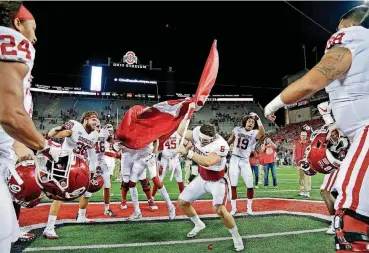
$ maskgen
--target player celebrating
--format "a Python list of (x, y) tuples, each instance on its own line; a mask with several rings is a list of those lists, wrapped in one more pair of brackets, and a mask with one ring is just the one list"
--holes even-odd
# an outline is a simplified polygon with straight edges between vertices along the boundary
[[(183, 146), (179, 148), (179, 153), (198, 163), (199, 176), (194, 179), (184, 190), (180, 195), (177, 203), (182, 212), (189, 217), (195, 226), (187, 235), (188, 238), (193, 238), (202, 230), (207, 226), (203, 223), (199, 218), (191, 203), (207, 193), (211, 193), (213, 197), (213, 208), (220, 217), (224, 224), (229, 230), (233, 238), (234, 246), (236, 251), (242, 251), (244, 248), (242, 239), (239, 233), (233, 217), (230, 215), (225, 206), (228, 193), (228, 183), (225, 177), (225, 171), (226, 157), (229, 150), (229, 146), (225, 140), (219, 135), (216, 132), (215, 126), (209, 124), (205, 124), (200, 127), (197, 127), (192, 130), (188, 130), (185, 134), (185, 140), (193, 142), (194, 147), (194, 151), (188, 150)], [(186, 117), (181, 123), (177, 131), (179, 135), (183, 136), (186, 122)], [(189, 107), (195, 108), (195, 104), (191, 103)]]
[[(252, 201), (254, 193), (253, 182), (253, 175), (249, 159), (251, 152), (257, 141), (263, 138), (265, 133), (264, 128), (260, 119), (256, 113), (250, 113), (242, 122), (242, 127), (237, 127), (233, 130), (231, 135), (228, 140), (228, 145), (234, 144), (232, 152), (232, 156), (230, 160), (229, 176), (231, 184), (232, 196), (231, 205), (232, 209), (230, 213), (233, 215), (237, 212), (236, 202), (237, 196), (237, 186), (240, 173), (244, 180), (247, 188), (247, 213), (252, 215)], [(255, 122), (255, 120), (259, 128), (254, 130)]]
[(115, 218), (116, 214), (110, 209), (111, 185), (110, 168), (109, 168), (105, 158), (107, 149), (108, 151), (110, 146), (109, 141), (114, 131), (112, 124), (107, 124), (100, 130), (96, 130), (99, 132), (97, 141), (95, 147), (96, 157), (97, 161), (97, 165), (101, 170), (104, 183), (104, 214)]
[[(176, 150), (179, 145), (181, 140), (181, 136), (179, 136), (177, 132), (174, 132), (170, 137), (163, 145), (163, 147), (161, 159), (161, 168), (162, 170), (160, 176), (159, 174), (159, 178), (162, 182), (164, 178), (168, 168), (170, 172), (171, 171), (174, 170), (174, 175), (177, 182), (179, 191), (180, 193), (182, 192), (184, 188), (184, 184), (182, 178), (182, 171), (178, 153), (177, 154)], [(158, 188), (154, 184), (152, 196), (154, 197)]]
[[(49, 131), (48, 136), (51, 138), (65, 138), (62, 146), (62, 150), (67, 151), (72, 151), (77, 156), (87, 161), (89, 158), (93, 161), (89, 164), (90, 171), (94, 171), (96, 169), (96, 165), (91, 158), (94, 154), (93, 150), (97, 141), (97, 133), (95, 130), (100, 123), (98, 119), (98, 114), (93, 111), (84, 112), (80, 122), (73, 120), (69, 121), (63, 125), (54, 128)], [(54, 200), (50, 208), (50, 210), (47, 225), (43, 233), (44, 237), (50, 239), (57, 239), (58, 237), (54, 229), (55, 222), (63, 202), (58, 200)], [(80, 198), (77, 222), (84, 223), (90, 223), (92, 221), (86, 217), (86, 209), (90, 198), (92, 194), (86, 191)]]
[[(0, 55), (0, 155), (0, 188), (0, 193), (2, 197), (0, 204), (0, 252), (10, 252), (11, 243), (17, 240), (19, 236), (19, 227), (12, 202), (12, 199), (4, 178), (9, 169), (13, 174), (15, 170), (14, 157), (12, 146), (15, 140), (35, 150), (42, 150), (46, 153), (50, 150), (50, 146), (55, 144), (51, 142), (46, 142), (42, 135), (36, 130), (35, 126), (24, 107), (24, 92), (29, 88), (24, 81), (29, 79), (34, 64), (35, 54), (35, 50), (33, 46), (37, 40), (35, 35), (36, 25), (35, 19), (29, 11), (19, 2), (2, 1), (0, 4), (0, 42), (1, 46)], [(25, 156), (31, 155), (30, 149), (23, 149), (30, 153)]]
[(368, 133), (369, 125), (369, 87), (367, 81), (369, 77), (368, 65), (369, 61), (369, 10), (368, 6), (362, 5), (352, 9), (341, 17), (338, 27), (338, 31), (327, 42), (325, 54), (318, 64), (314, 67), (302, 78), (290, 85), (265, 108), (265, 116), (271, 119), (275, 119), (274, 112), (288, 104), (293, 104), (321, 89), (325, 88), (329, 96), (331, 108), (338, 127), (352, 142), (348, 152), (340, 167), (337, 177), (335, 187), (339, 193), (335, 203), (336, 215), (335, 219), (336, 239), (336, 246), (337, 252), (366, 252), (369, 246), (368, 240), (360, 239), (368, 236), (369, 205), (367, 197), (369, 193), (368, 155), (368, 148), (369, 138)]

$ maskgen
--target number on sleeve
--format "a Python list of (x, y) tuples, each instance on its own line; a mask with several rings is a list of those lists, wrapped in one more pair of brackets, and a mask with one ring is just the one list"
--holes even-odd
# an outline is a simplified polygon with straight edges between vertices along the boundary
[[(17, 51), (13, 48), (16, 46), (15, 39), (13, 36), (9, 35), (0, 35), (0, 41), (6, 40), (10, 42), (5, 42), (1, 43), (0, 52), (3, 55), (15, 56), (17, 55)], [(30, 60), (31, 60), (31, 53), (29, 49), (29, 41), (25, 39), (23, 39), (17, 46), (17, 50), (20, 51), (25, 52), (26, 54), (26, 58)]]
[(342, 44), (342, 40), (344, 35), (346, 34), (342, 32), (336, 35), (332, 35), (328, 41), (327, 43), (326, 50), (327, 50), (331, 49), (334, 45), (338, 44)]

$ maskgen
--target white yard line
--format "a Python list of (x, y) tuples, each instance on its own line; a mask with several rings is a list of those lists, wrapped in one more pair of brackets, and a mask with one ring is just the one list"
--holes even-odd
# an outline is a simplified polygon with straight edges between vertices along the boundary
[[(116, 244), (94, 245), (69, 246), (45, 247), (25, 248), (24, 252), (55, 251), (69, 250), (88, 249), (102, 249), (117, 248), (136, 247), (159, 246), (167, 245), (188, 244), (202, 243), (232, 240), (232, 237), (221, 237), (219, 238), (210, 238), (198, 239), (186, 240), (168, 241), (154, 242), (136, 243)], [(304, 234), (311, 233), (319, 233), (327, 230), (327, 228), (319, 228), (321, 229), (304, 230), (285, 232), (275, 233), (259, 234), (244, 236), (242, 236), (243, 239), (262, 238), (274, 237), (279, 236), (284, 236)]]

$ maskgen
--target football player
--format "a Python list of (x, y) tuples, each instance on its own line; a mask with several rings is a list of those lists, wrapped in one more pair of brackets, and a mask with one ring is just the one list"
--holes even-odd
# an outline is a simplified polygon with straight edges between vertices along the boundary
[[(42, 135), (37, 131), (35, 126), (24, 106), (25, 98), (24, 94), (29, 87), (24, 81), (29, 79), (34, 64), (35, 54), (35, 50), (33, 46), (37, 40), (35, 35), (36, 23), (32, 14), (20, 2), (0, 1), (0, 42), (1, 46), (0, 55), (0, 155), (0, 191), (2, 198), (0, 205), (0, 252), (10, 252), (11, 247), (11, 243), (17, 240), (19, 236), (19, 227), (12, 201), (11, 195), (6, 184), (5, 176), (8, 170), (15, 174), (14, 160), (15, 156), (12, 148), (14, 140), (27, 147), (45, 152), (49, 152), (51, 146), (59, 146), (51, 142), (47, 142)], [(31, 156), (32, 151), (26, 148), (23, 150)], [(58, 158), (53, 155), (56, 160)]]
[[(220, 217), (224, 224), (229, 230), (232, 236), (235, 250), (241, 252), (244, 248), (243, 242), (236, 225), (234, 219), (227, 210), (225, 206), (228, 196), (229, 187), (225, 172), (226, 157), (229, 150), (229, 145), (221, 136), (217, 134), (215, 126), (209, 124), (205, 124), (200, 127), (197, 127), (184, 133), (186, 122), (186, 117), (181, 123), (177, 131), (180, 136), (185, 135), (185, 139), (192, 142), (194, 146), (192, 150), (187, 150), (183, 145), (179, 148), (178, 152), (182, 155), (194, 161), (198, 164), (198, 170), (199, 174), (184, 190), (179, 196), (177, 204), (184, 214), (189, 217), (195, 226), (187, 235), (188, 238), (193, 238), (206, 227), (204, 223), (199, 218), (191, 203), (197, 200), (207, 193), (213, 194), (213, 208)], [(189, 108), (195, 108), (195, 103), (191, 103)]]
[[(182, 178), (182, 170), (181, 165), (179, 160), (179, 156), (176, 150), (179, 145), (181, 140), (181, 136), (179, 136), (177, 132), (174, 132), (170, 137), (169, 139), (165, 141), (163, 145), (163, 149), (161, 153), (161, 169), (159, 177), (160, 180), (163, 181), (166, 174), (167, 170), (171, 171), (174, 170), (174, 174), (178, 187), (180, 193), (182, 192), (184, 188), (184, 184)], [(154, 185), (152, 195), (154, 198), (155, 196), (157, 189), (156, 185)], [(186, 140), (184, 144), (186, 145), (187, 142)]]
[[(86, 161), (90, 158), (93, 161), (90, 157), (95, 155), (94, 150), (98, 135), (95, 130), (98, 125), (100, 124), (97, 113), (93, 111), (83, 113), (80, 122), (74, 120), (70, 120), (61, 126), (56, 127), (50, 130), (48, 134), (49, 138), (64, 138), (62, 146), (62, 151), (71, 151), (78, 157)], [(57, 239), (58, 237), (54, 228), (56, 220), (63, 202), (55, 199), (51, 205), (47, 225), (43, 233), (43, 236), (48, 239)], [(91, 223), (92, 221), (86, 217), (86, 209), (90, 198), (92, 194), (86, 191), (80, 198), (79, 203), (79, 209), (77, 218), (77, 222), (84, 223)], [(93, 162), (89, 165), (90, 171), (93, 171), (96, 167)]]
[[(264, 137), (265, 133), (263, 125), (260, 119), (257, 114), (251, 112), (242, 122), (242, 127), (237, 127), (233, 130), (231, 135), (228, 140), (228, 145), (233, 145), (232, 155), (230, 160), (229, 171), (229, 176), (231, 184), (232, 193), (232, 197), (231, 204), (232, 209), (230, 213), (233, 215), (237, 212), (236, 202), (237, 196), (237, 186), (240, 173), (247, 187), (247, 213), (252, 215), (252, 201), (254, 193), (253, 180), (253, 175), (249, 159), (252, 150), (257, 141), (261, 140)], [(255, 123), (257, 123), (258, 129), (254, 129)]]
[(368, 65), (369, 61), (369, 8), (365, 5), (361, 5), (350, 10), (342, 16), (339, 22), (337, 32), (328, 40), (324, 56), (317, 65), (304, 76), (290, 85), (279, 95), (265, 107), (265, 116), (271, 119), (275, 119), (274, 112), (286, 105), (295, 103), (324, 88), (329, 95), (330, 104), (337, 126), (351, 141), (351, 146), (340, 167), (335, 184), (338, 195), (335, 205), (336, 213), (335, 221), (336, 239), (336, 252), (366, 252), (369, 247), (369, 240), (362, 237), (368, 238), (369, 211), (368, 198), (369, 193), (368, 152), (369, 138), (368, 134), (369, 126), (369, 87), (367, 81), (369, 77)]

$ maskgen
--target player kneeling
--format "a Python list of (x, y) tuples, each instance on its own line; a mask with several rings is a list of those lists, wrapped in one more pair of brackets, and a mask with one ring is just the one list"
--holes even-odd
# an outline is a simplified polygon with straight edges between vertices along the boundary
[[(211, 193), (213, 197), (213, 208), (220, 217), (224, 224), (229, 230), (232, 236), (235, 250), (241, 252), (244, 248), (243, 242), (236, 225), (234, 219), (227, 210), (225, 206), (227, 200), (229, 189), (229, 185), (228, 181), (225, 177), (225, 171), (226, 157), (229, 150), (228, 144), (221, 136), (217, 134), (214, 126), (210, 124), (205, 124), (200, 127), (196, 127), (193, 131), (187, 131), (185, 135), (186, 140), (193, 142), (194, 146), (194, 150), (187, 151), (185, 147), (180, 147), (179, 153), (194, 161), (198, 164), (199, 176), (194, 179), (184, 190), (180, 195), (178, 201), (178, 206), (191, 220), (195, 226), (187, 235), (188, 238), (193, 238), (202, 230), (206, 227), (200, 219), (190, 203), (197, 200), (207, 193)], [(183, 137), (186, 120), (183, 120), (177, 132)], [(194, 104), (189, 105), (194, 107)]]

